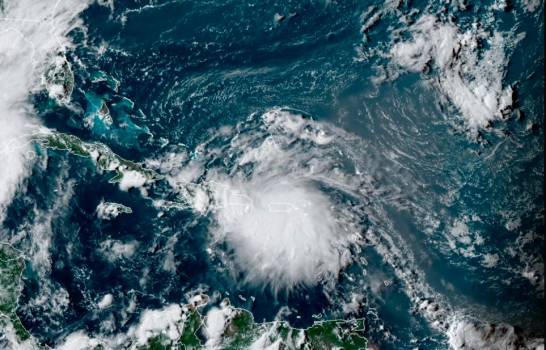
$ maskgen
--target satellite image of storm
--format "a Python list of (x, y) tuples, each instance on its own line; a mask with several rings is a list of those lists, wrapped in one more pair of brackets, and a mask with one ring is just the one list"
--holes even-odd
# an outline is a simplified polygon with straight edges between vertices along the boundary
[(544, 350), (544, 0), (0, 0), (0, 350), (331, 350)]

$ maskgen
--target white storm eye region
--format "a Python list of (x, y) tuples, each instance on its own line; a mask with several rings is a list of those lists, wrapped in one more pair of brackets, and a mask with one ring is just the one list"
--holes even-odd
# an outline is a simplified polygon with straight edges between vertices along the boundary
[(217, 204), (216, 215), (218, 226), (215, 235), (217, 239), (227, 242), (234, 252), (235, 265), (245, 273), (247, 282), (263, 285), (269, 285), (275, 292), (300, 286), (314, 285), (322, 279), (337, 275), (342, 267), (349, 262), (343, 259), (343, 253), (348, 247), (348, 241), (331, 210), (332, 204), (327, 196), (309, 182), (288, 178), (259, 179), (248, 181), (227, 181), (221, 184), (217, 183), (213, 187), (214, 196)]

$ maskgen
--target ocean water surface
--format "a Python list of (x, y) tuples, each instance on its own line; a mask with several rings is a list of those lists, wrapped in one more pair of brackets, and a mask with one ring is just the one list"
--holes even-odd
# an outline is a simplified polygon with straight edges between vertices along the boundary
[[(352, 331), (371, 349), (542, 349), (544, 345), (544, 4), (541, 0), (496, 1), (362, 1), (308, 0), (304, 1), (68, 0), (52, 1), (0, 0), (0, 288), (0, 348), (109, 349), (186, 346), (223, 349), (332, 348), (339, 345), (323, 329), (314, 343), (313, 326), (363, 323)], [(234, 321), (241, 311), (251, 314), (256, 325), (251, 331)], [(185, 334), (195, 335), (197, 343), (190, 343)], [(200, 317), (194, 331), (189, 320)], [(340, 330), (331, 333), (348, 340)]]

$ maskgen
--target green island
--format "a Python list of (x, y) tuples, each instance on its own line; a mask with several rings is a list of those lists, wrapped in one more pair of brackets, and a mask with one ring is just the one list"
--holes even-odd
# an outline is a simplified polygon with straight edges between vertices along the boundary
[(126, 172), (137, 172), (145, 177), (148, 181), (152, 182), (160, 179), (163, 177), (151, 169), (146, 168), (140, 163), (130, 161), (123, 158), (118, 155), (105, 145), (98, 142), (85, 142), (73, 135), (48, 130), (47, 132), (35, 134), (34, 141), (46, 148), (65, 151), (77, 156), (90, 158), (96, 165), (99, 170), (115, 172), (115, 174), (109, 181), (112, 183), (120, 182)]
[(117, 217), (121, 214), (131, 214), (132, 210), (131, 208), (121, 204), (113, 202), (107, 202), (101, 201), (96, 210), (97, 217), (102, 220), (110, 220)]

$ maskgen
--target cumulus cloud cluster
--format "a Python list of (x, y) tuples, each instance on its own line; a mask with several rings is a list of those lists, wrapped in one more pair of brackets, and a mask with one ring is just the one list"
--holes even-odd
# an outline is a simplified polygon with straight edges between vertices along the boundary
[[(507, 42), (508, 38), (500, 32), (489, 33), (477, 25), (473, 29), (463, 32), (454, 23), (443, 21), (433, 15), (425, 15), (408, 28), (412, 39), (398, 41), (390, 50), (389, 55), (393, 63), (406, 70), (416, 72), (422, 72), (428, 69), (435, 69), (439, 86), (442, 92), (458, 109), (471, 130), (488, 126), (493, 120), (501, 118), (513, 103), (512, 96), (513, 92), (511, 86), (504, 86), (503, 80), (508, 60), (507, 50), (511, 44)], [(487, 49), (481, 50), (481, 41), (487, 41)]]
[(29, 172), (29, 167), (34, 155), (31, 145), (31, 137), (38, 123), (33, 117), (33, 110), (29, 101), (30, 93), (41, 88), (41, 76), (47, 69), (47, 64), (58, 51), (66, 50), (71, 44), (66, 33), (82, 23), (76, 16), (88, 6), (89, 1), (70, 0), (66, 1), (46, 1), (19, 0), (15, 1), (3, 1), (0, 10), (0, 123), (0, 159), (2, 163), (0, 170), (0, 218), (5, 207), (11, 200), (21, 181)]

